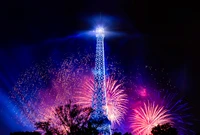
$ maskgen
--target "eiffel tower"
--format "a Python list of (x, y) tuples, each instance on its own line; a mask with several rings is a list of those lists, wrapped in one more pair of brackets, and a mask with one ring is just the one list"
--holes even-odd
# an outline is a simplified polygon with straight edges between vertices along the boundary
[(111, 122), (108, 120), (107, 113), (108, 115), (107, 110), (106, 93), (105, 78), (105, 65), (104, 46), (104, 29), (100, 27), (96, 29), (96, 52), (95, 63), (94, 84), (94, 91), (92, 99), (92, 107), (94, 110), (94, 111), (91, 115), (90, 120), (94, 122), (101, 122), (102, 124), (97, 129), (99, 130), (100, 134), (106, 135), (110, 135), (111, 134), (111, 130), (110, 128)]

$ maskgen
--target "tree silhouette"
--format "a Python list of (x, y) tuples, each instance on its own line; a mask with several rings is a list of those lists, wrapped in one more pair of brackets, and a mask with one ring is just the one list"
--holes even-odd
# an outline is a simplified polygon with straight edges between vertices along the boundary
[(122, 133), (120, 132), (115, 132), (111, 135), (122, 135)]
[(15, 132), (9, 134), (11, 135), (42, 135), (38, 132), (31, 132), (25, 131), (27, 132)]
[(44, 131), (45, 133), (45, 135), (55, 135), (53, 134), (59, 135), (63, 135), (61, 134), (65, 133), (52, 126), (51, 127), (51, 123), (49, 119), (48, 121), (44, 122), (36, 122), (35, 125), (36, 129), (40, 129)]
[(170, 123), (165, 123), (167, 124), (159, 125), (157, 126), (152, 129), (151, 133), (154, 135), (178, 135), (178, 133), (176, 129), (177, 128), (173, 128)]
[(127, 132), (123, 135), (132, 135), (132, 134)]
[(92, 113), (93, 109), (89, 107), (85, 108), (82, 108), (81, 106), (74, 104), (70, 101), (69, 104), (68, 104), (61, 106), (55, 108), (55, 112), (54, 113), (56, 117), (59, 124), (59, 126), (54, 126), (54, 123), (53, 125), (51, 120), (50, 120), (43, 122), (37, 122), (35, 123), (36, 129), (39, 129), (45, 132), (46, 135), (55, 135), (53, 134), (60, 135), (66, 134), (69, 135), (86, 135), (84, 134), (91, 135), (98, 135), (98, 132), (97, 127), (92, 126), (92, 124), (93, 123), (89, 122), (90, 114)]
[[(115, 132), (111, 135), (121, 135), (123, 134), (120, 132)], [(122, 135), (132, 135), (133, 134), (127, 132)]]

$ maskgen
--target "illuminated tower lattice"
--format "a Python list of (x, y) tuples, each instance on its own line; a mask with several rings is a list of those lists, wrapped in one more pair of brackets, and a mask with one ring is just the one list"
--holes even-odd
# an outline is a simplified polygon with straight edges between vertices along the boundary
[(103, 122), (103, 124), (97, 129), (99, 130), (101, 134), (107, 135), (111, 134), (110, 125), (111, 124), (107, 117), (107, 109), (106, 96), (105, 77), (105, 67), (104, 48), (104, 29), (102, 28), (98, 28), (96, 31), (96, 49), (95, 68), (95, 72), (94, 76), (95, 82), (94, 91), (92, 99), (92, 107), (94, 110), (94, 111), (91, 116), (91, 120), (98, 122)]

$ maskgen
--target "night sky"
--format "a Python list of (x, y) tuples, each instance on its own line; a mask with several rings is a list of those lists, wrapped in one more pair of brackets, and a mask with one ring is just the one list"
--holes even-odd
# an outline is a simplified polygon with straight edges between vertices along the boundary
[[(116, 33), (106, 37), (107, 52), (109, 56), (114, 56), (121, 62), (121, 66), (124, 70), (127, 77), (138, 65), (145, 68), (145, 65), (152, 66), (153, 68), (160, 69), (164, 68), (166, 73), (168, 73), (173, 85), (176, 86), (180, 93), (180, 95), (185, 97), (192, 108), (191, 111), (196, 120), (200, 119), (200, 110), (199, 106), (200, 100), (198, 93), (199, 89), (199, 73), (200, 66), (199, 62), (200, 26), (199, 8), (197, 3), (193, 2), (176, 1), (155, 1), (133, 0), (117, 0), (97, 1), (93, 0), (77, 1), (70, 1), (65, 0), (53, 1), (45, 1), (30, 0), (28, 1), (8, 1), (0, 2), (0, 130), (2, 135), (7, 134), (12, 131), (17, 131), (23, 129), (15, 122), (10, 120), (11, 113), (6, 107), (8, 101), (8, 94), (16, 82), (17, 78), (28, 68), (35, 62), (39, 62), (47, 59), (51, 57), (61, 60), (65, 54), (72, 53), (76, 53), (77, 49), (82, 50), (95, 43), (96, 38), (79, 33), (87, 33), (87, 31), (91, 31), (97, 26), (100, 21), (108, 31)], [(200, 132), (198, 128), (200, 124), (199, 122), (194, 121), (194, 130)], [(72, 43), (69, 39), (70, 35), (74, 39)]]

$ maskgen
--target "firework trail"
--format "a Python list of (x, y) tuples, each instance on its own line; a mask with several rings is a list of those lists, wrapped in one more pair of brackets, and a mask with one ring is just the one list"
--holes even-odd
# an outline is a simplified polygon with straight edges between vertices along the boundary
[[(112, 78), (107, 77), (106, 82), (106, 94), (107, 104), (108, 114), (108, 118), (111, 122), (113, 125), (118, 124), (120, 124), (121, 120), (123, 120), (125, 113), (126, 115), (127, 109), (127, 101), (128, 103), (127, 95), (122, 87), (122, 82), (121, 84), (119, 80), (115, 80), (111, 77)], [(93, 77), (87, 77), (86, 81), (83, 84), (79, 89), (77, 92), (77, 94), (75, 97), (77, 104), (79, 104), (85, 107), (91, 106), (92, 102), (92, 98), (94, 89), (94, 79), (91, 78)]]
[(149, 102), (145, 102), (140, 106), (132, 110), (134, 111), (134, 112), (131, 117), (130, 120), (132, 124), (131, 123), (131, 127), (133, 131), (136, 135), (147, 135), (151, 134), (151, 129), (159, 124), (161, 125), (167, 123), (172, 123), (172, 120), (171, 115), (168, 110), (164, 109), (164, 106), (161, 106), (157, 104), (154, 103), (156, 102), (151, 102), (147, 101)]

